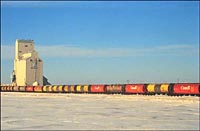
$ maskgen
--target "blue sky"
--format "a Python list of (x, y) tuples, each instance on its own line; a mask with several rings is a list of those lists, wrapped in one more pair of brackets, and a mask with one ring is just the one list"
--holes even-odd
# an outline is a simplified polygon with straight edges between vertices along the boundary
[(199, 7), (198, 2), (134, 2), (135, 1), (125, 2), (120, 1), (116, 2), (112, 1), (100, 2), (42, 2), (37, 1), (33, 2), (2, 2), (1, 9), (2, 13), (1, 18), (1, 73), (2, 83), (10, 83), (10, 75), (13, 69), (14, 49), (15, 39), (33, 39), (35, 42), (35, 47), (44, 63), (44, 74), (52, 84), (65, 84), (110, 83), (126, 83), (128, 79), (132, 83), (148, 83), (177, 82), (177, 78), (181, 82), (199, 82)]

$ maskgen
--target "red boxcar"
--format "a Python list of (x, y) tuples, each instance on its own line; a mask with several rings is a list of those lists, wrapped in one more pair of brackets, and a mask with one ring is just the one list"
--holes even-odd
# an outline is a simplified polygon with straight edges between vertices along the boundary
[(33, 86), (27, 86), (26, 89), (26, 91), (31, 92), (33, 92)]
[(42, 92), (42, 86), (34, 86), (34, 92)]
[(144, 84), (127, 84), (125, 87), (125, 93), (145, 93), (145, 89)]
[(105, 91), (105, 85), (91, 85), (90, 89), (92, 93), (104, 93)]
[(183, 84), (179, 83), (181, 84), (175, 84), (173, 88), (173, 93), (176, 94), (200, 94), (199, 88), (199, 84), (195, 83), (181, 83)]

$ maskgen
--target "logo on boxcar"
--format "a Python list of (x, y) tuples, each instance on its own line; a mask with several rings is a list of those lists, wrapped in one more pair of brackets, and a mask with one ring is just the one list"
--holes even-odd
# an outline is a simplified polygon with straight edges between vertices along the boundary
[(181, 85), (181, 89), (184, 90), (190, 90), (190, 86), (184, 86), (186, 87), (182, 86)]
[(100, 87), (99, 86), (95, 86), (95, 89), (99, 89)]
[(131, 88), (132, 90), (137, 89), (137, 86), (131, 86)]

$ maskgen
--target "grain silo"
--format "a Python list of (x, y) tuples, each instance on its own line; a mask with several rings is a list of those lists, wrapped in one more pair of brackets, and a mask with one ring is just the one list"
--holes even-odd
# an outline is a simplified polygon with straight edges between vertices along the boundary
[(43, 61), (38, 57), (38, 53), (34, 50), (34, 41), (32, 40), (16, 40), (15, 49), (15, 50), (14, 69), (12, 75), (12, 83), (14, 83), (18, 85), (18, 86), (33, 85), (43, 85)]

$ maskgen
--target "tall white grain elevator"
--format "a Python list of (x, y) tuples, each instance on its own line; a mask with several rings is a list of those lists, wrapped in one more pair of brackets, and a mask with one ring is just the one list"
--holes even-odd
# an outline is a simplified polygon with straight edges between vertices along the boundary
[(38, 57), (38, 53), (35, 51), (34, 46), (34, 41), (32, 40), (18, 40), (17, 38), (15, 46), (15, 54), (14, 65), (14, 69), (12, 75), (12, 83), (14, 83), (18, 86), (33, 85), (43, 85), (43, 61)]

